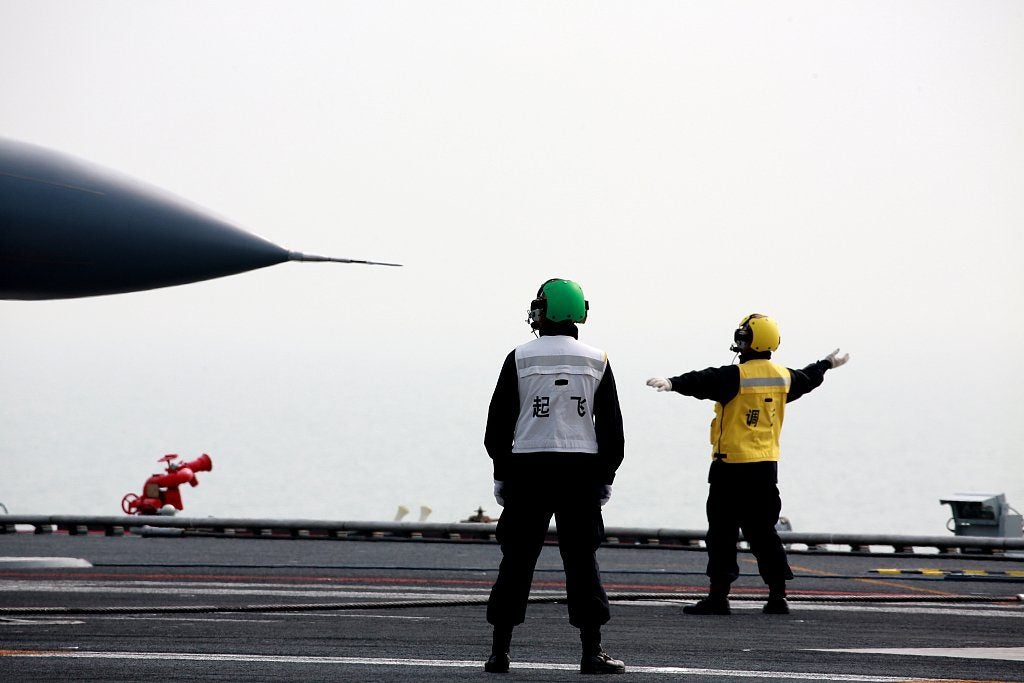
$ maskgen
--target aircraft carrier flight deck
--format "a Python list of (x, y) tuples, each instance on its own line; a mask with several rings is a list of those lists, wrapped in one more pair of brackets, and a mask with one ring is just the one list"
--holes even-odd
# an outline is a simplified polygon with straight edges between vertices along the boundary
[[(0, 681), (216, 680), (299, 681), (503, 680), (482, 670), (491, 642), (484, 606), (501, 555), (497, 544), (484, 540), (367, 534), (359, 540), (279, 535), (188, 534), (172, 528), (109, 534), (87, 529), (38, 533), (8, 526), (0, 542)], [(600, 549), (598, 556), (612, 604), (612, 621), (603, 629), (605, 650), (626, 662), (627, 670), (618, 680), (1023, 681), (1024, 672), (1024, 555), (1018, 552), (932, 553), (793, 551), (789, 557), (797, 578), (789, 584), (791, 615), (765, 615), (761, 610), (766, 594), (751, 554), (740, 553), (742, 573), (733, 590), (731, 616), (690, 616), (681, 609), (706, 593), (705, 552), (700, 547), (621, 543)], [(536, 573), (526, 623), (514, 632), (510, 681), (577, 680), (580, 651), (577, 631), (569, 626), (564, 603), (564, 579), (557, 547), (544, 547)]]

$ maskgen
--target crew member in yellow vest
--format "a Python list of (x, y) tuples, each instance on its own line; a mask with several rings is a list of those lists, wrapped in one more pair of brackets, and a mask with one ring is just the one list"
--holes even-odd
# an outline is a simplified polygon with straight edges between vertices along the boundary
[(789, 369), (770, 360), (782, 340), (775, 320), (757, 313), (743, 318), (735, 332), (731, 350), (739, 354), (740, 364), (689, 372), (675, 377), (648, 379), (647, 385), (657, 389), (715, 401), (715, 415), (710, 428), (711, 456), (707, 505), (708, 531), (706, 539), (710, 588), (708, 597), (683, 609), (686, 614), (730, 614), (728, 596), (731, 584), (738, 577), (737, 550), (740, 529), (756, 558), (761, 577), (769, 588), (769, 597), (762, 611), (771, 614), (789, 614), (785, 581), (794, 578), (776, 528), (781, 508), (777, 474), (780, 451), (780, 436), (787, 405), (821, 385), (826, 371), (847, 363), (850, 354), (839, 355), (839, 349), (800, 370)]
[(569, 623), (579, 629), (582, 643), (581, 674), (613, 674), (625, 671), (624, 664), (605, 653), (601, 645), (601, 627), (610, 620), (609, 604), (595, 555), (605, 535), (601, 507), (610, 500), (612, 484), (624, 452), (622, 421), (614, 377), (605, 352), (578, 341), (578, 325), (586, 321), (589, 306), (578, 283), (556, 278), (543, 283), (530, 307), (527, 320), (538, 337), (516, 347), (506, 357), (489, 405), (484, 445), (493, 462), (494, 492), (497, 503), (503, 507), (495, 532), (503, 555), (487, 607), (487, 621), (494, 626), (491, 654), (484, 667), (488, 673), (506, 673), (509, 669), (512, 631), (524, 621), (535, 565), (547, 535), (552, 515), (556, 521), (558, 544), (565, 571)]

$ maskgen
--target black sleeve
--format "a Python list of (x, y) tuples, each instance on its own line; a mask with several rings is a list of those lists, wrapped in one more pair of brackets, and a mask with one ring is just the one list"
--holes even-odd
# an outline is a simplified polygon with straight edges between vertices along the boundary
[(831, 369), (831, 363), (827, 360), (821, 360), (807, 366), (800, 370), (789, 369), (791, 380), (790, 388), (785, 402), (790, 403), (821, 385), (826, 371)]
[(604, 374), (595, 392), (593, 411), (598, 450), (604, 469), (604, 484), (612, 484), (617, 470), (624, 458), (624, 435), (622, 418), (615, 380), (610, 363), (608, 363)]
[(511, 457), (516, 425), (520, 408), (517, 372), (514, 349), (506, 358), (501, 370), (490, 402), (484, 440), (485, 449), (493, 462), (493, 478), (498, 481), (504, 481), (508, 475), (509, 461)]
[(718, 367), (689, 372), (669, 379), (675, 392), (700, 399), (705, 399), (717, 401), (723, 405), (735, 397), (739, 390), (739, 368), (735, 365)]

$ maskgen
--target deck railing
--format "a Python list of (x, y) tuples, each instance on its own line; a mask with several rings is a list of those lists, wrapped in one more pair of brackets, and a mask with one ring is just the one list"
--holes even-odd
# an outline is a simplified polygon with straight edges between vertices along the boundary
[[(246, 538), (335, 539), (354, 540), (419, 540), (477, 542), (494, 542), (496, 524), (474, 522), (432, 523), (370, 521), (351, 521), (154, 516), (0, 515), (0, 533), (33, 532), (37, 534), (60, 532), (76, 535), (94, 533), (116, 536), (125, 534), (203, 536)], [(780, 531), (780, 537), (792, 552), (814, 552), (912, 553), (919, 552), (959, 553), (999, 553), (1024, 551), (1024, 538), (828, 533)], [(703, 549), (706, 531), (668, 528), (607, 527), (605, 545), (616, 547), (653, 547), (691, 549)], [(550, 540), (556, 538), (552, 529)]]

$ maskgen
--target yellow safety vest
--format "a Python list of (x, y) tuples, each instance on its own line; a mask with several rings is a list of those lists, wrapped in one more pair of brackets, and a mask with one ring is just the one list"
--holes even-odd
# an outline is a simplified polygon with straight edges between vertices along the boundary
[(739, 364), (740, 385), (738, 394), (724, 406), (720, 403), (715, 403), (715, 417), (711, 425), (710, 439), (713, 447), (712, 457), (727, 463), (739, 463), (763, 461), (778, 461), (780, 452), (779, 443), (786, 402), (791, 380), (789, 372), (786, 368), (765, 359), (756, 359)]

